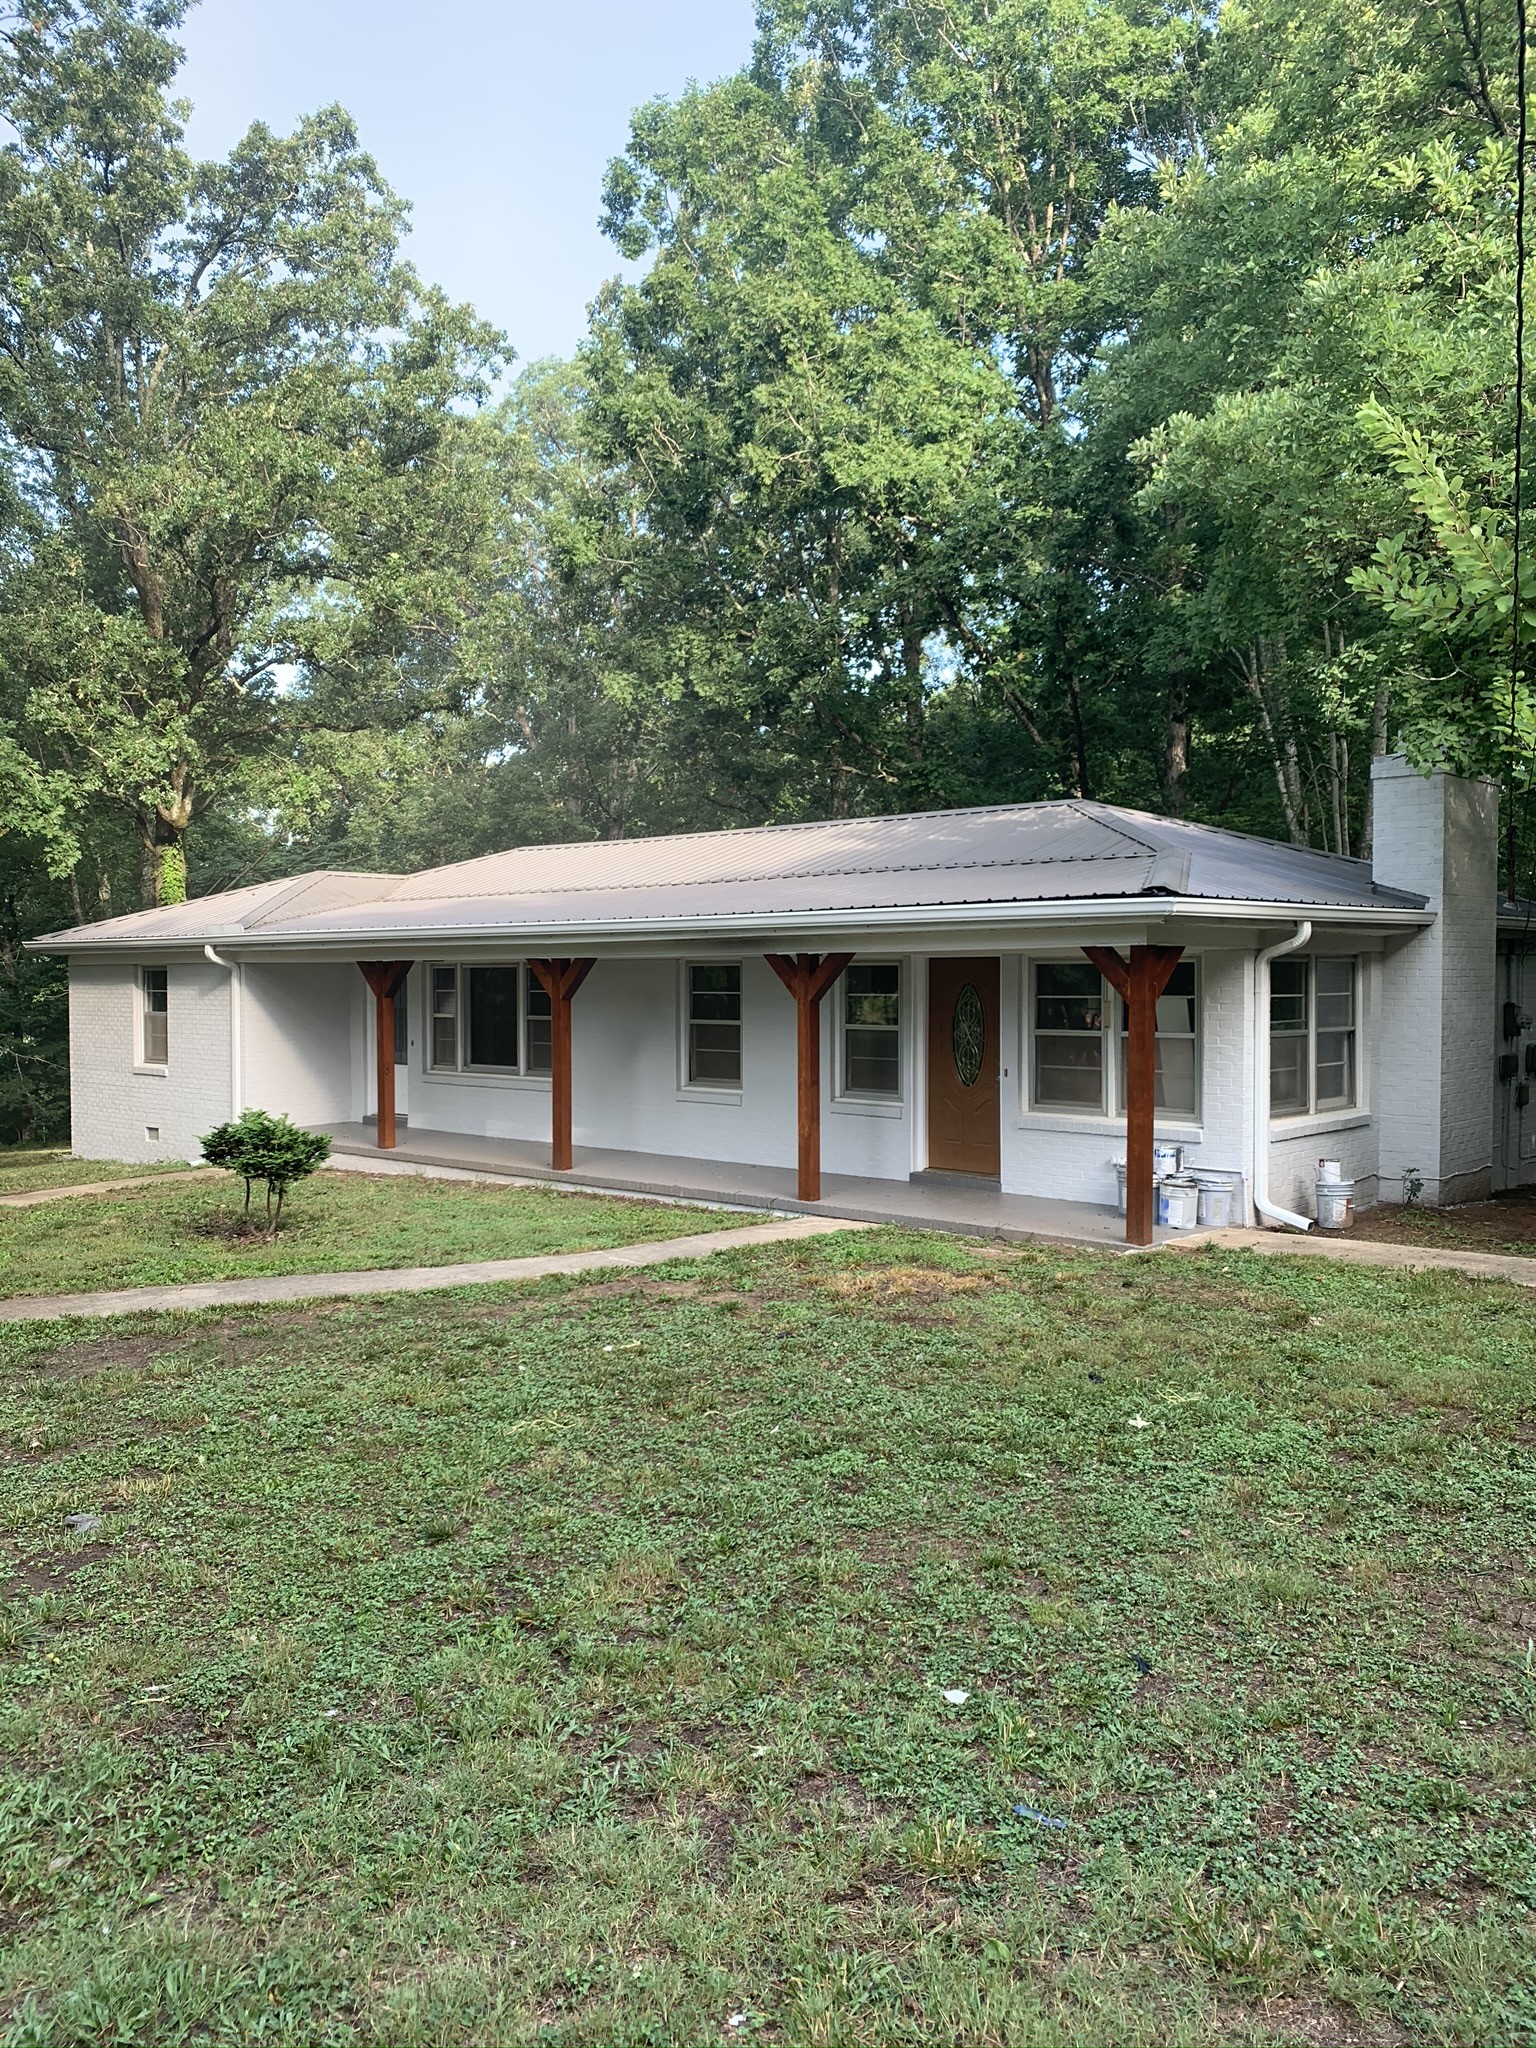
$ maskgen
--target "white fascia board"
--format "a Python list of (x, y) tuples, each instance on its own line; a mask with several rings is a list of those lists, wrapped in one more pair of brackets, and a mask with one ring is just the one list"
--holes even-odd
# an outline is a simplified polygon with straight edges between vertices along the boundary
[(1237, 941), (1236, 927), (1293, 925), (1302, 916), (1319, 925), (1377, 931), (1408, 930), (1433, 923), (1435, 912), (1403, 906), (1321, 906), (1251, 901), (1155, 898), (1059, 900), (1002, 907), (993, 903), (924, 910), (911, 907), (748, 916), (707, 915), (583, 923), (561, 926), (443, 925), (316, 932), (232, 932), (227, 926), (158, 940), (139, 935), (97, 940), (65, 935), (29, 941), (31, 948), (83, 957), (154, 953), (200, 953), (204, 942), (217, 941), (248, 958), (341, 959), (436, 956), (447, 960), (488, 948), (519, 955), (591, 950), (631, 955), (690, 946), (740, 950), (748, 942), (774, 951), (813, 939), (840, 947), (902, 941), (905, 951), (934, 952), (973, 950), (982, 939), (1010, 948), (1043, 942), (1072, 943), (1086, 928), (1097, 943), (1141, 943), (1172, 938), (1175, 925)]

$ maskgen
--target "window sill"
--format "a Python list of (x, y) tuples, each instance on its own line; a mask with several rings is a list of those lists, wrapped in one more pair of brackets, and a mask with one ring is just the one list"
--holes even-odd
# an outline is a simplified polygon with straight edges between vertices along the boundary
[(855, 1096), (834, 1096), (829, 1105), (831, 1112), (836, 1113), (900, 1120), (905, 1114), (905, 1104), (901, 1098), (880, 1098)]
[(1324, 1112), (1292, 1117), (1270, 1118), (1270, 1139), (1306, 1138), (1327, 1133), (1366, 1127), (1374, 1120), (1368, 1111), (1355, 1109)]
[[(1124, 1115), (1057, 1112), (1031, 1110), (1015, 1118), (1016, 1129), (1103, 1136), (1123, 1136), (1126, 1122)], [(1197, 1144), (1204, 1141), (1203, 1125), (1169, 1120), (1160, 1117), (1155, 1121), (1154, 1138), (1184, 1143)]]
[(148, 1077), (163, 1078), (168, 1078), (169, 1072), (168, 1064), (157, 1064), (135, 1063), (131, 1070), (135, 1075)]
[(514, 1091), (547, 1092), (551, 1086), (550, 1077), (508, 1073), (473, 1072), (427, 1069), (411, 1075), (412, 1082), (427, 1085), (465, 1086), (479, 1088), (509, 1089)]
[(685, 1085), (676, 1088), (675, 1099), (680, 1103), (740, 1107), (743, 1101), (743, 1091), (740, 1087), (699, 1085)]

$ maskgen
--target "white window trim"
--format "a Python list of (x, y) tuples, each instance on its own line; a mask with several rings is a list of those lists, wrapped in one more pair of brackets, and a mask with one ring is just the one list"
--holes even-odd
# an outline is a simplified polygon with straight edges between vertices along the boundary
[(899, 1085), (894, 1093), (852, 1090), (842, 1086), (845, 1067), (846, 1002), (847, 992), (842, 974), (828, 994), (833, 1006), (831, 1044), (832, 1072), (831, 1108), (845, 1113), (897, 1117), (905, 1115), (908, 1092), (909, 1013), (908, 988), (911, 978), (904, 957), (889, 955), (857, 955), (854, 964), (862, 966), (895, 966), (898, 976), (897, 1068)]
[[(502, 960), (456, 962), (439, 960), (426, 962), (420, 997), (423, 1013), (421, 1070), (424, 1079), (434, 1084), (500, 1086), (510, 1083), (529, 1089), (549, 1089), (551, 1075), (530, 1073), (526, 1066), (528, 1042), (528, 991), (532, 971), (525, 957)], [(517, 1002), (519, 1065), (513, 1066), (468, 1065), (464, 1058), (468, 1013), (465, 974), (474, 967), (514, 968), (518, 976)], [(449, 1067), (434, 1063), (434, 975), (451, 970), (456, 978), (456, 1065)]]
[[(678, 963), (676, 1014), (676, 1100), (687, 1103), (739, 1107), (743, 1101), (745, 1077), (748, 1070), (747, 983), (744, 958), (693, 955), (681, 958)], [(736, 966), (741, 974), (740, 1064), (741, 1080), (734, 1084), (691, 1080), (689, 1073), (689, 1041), (691, 1018), (691, 967), (696, 966)]]
[[(1363, 961), (1361, 955), (1307, 952), (1299, 957), (1307, 968), (1307, 1108), (1276, 1112), (1271, 1101), (1270, 1125), (1273, 1132), (1285, 1135), (1321, 1135), (1331, 1130), (1352, 1128), (1370, 1121), (1365, 1070), (1364, 985)], [(1315, 1102), (1316, 1079), (1317, 1017), (1316, 968), (1319, 959), (1347, 959), (1353, 970), (1354, 1101), (1333, 1103), (1319, 1108)], [(1266, 1050), (1274, 1033), (1266, 1017)]]
[[(165, 1078), (169, 1071), (169, 968), (141, 962), (134, 975), (133, 1070), (135, 1074)], [(145, 976), (149, 972), (164, 973), (166, 977), (167, 1001), (167, 1059), (163, 1061), (149, 1061), (145, 1051), (145, 1029), (147, 1018)]]
[[(1104, 1022), (1101, 1027), (1102, 1107), (1096, 1111), (1084, 1105), (1040, 1104), (1034, 1100), (1036, 1040), (1036, 970), (1040, 965), (1083, 964), (1081, 952), (1061, 951), (1028, 956), (1023, 960), (1019, 1105), (1016, 1127), (1093, 1133), (1125, 1122), (1128, 1106), (1120, 1100), (1120, 996), (1101, 976), (1105, 994)], [(1204, 1024), (1205, 979), (1201, 954), (1185, 953), (1178, 964), (1190, 964), (1195, 969), (1195, 1062), (1196, 1106), (1193, 1117), (1157, 1110), (1155, 1132), (1195, 1143), (1203, 1136)]]

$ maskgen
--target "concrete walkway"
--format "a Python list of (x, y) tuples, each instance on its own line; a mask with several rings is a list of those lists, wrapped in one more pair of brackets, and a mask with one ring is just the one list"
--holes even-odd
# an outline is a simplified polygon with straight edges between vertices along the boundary
[(217, 1167), (192, 1167), (187, 1169), (148, 1173), (117, 1179), (61, 1185), (56, 1187), (0, 1194), (0, 1207), (26, 1208), (70, 1197), (97, 1195), (154, 1185), (223, 1176), (225, 1170)]
[(869, 1225), (841, 1218), (794, 1216), (746, 1227), (596, 1250), (442, 1266), (246, 1278), (64, 1295), (16, 1297), (0, 1302), (0, 1322), (46, 1321), (59, 1318), (108, 1317), (147, 1311), (183, 1311), (426, 1291), (537, 1279), (553, 1275), (650, 1266), (674, 1260), (699, 1258), (721, 1251), (816, 1237)]
[(1456, 1271), (1469, 1276), (1500, 1280), (1536, 1289), (1536, 1257), (1448, 1248), (1419, 1246), (1274, 1230), (1231, 1228), (1209, 1233), (1199, 1240), (1186, 1239), (1158, 1249), (1189, 1251), (1226, 1248), (1241, 1249), (1267, 1255), (1321, 1257), (1341, 1262), (1404, 1271), (1435, 1269)]

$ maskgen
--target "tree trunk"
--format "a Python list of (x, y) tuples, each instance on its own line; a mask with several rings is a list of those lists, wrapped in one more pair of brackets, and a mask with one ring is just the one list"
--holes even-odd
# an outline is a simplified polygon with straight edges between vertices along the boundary
[[(1371, 756), (1373, 760), (1386, 754), (1388, 745), (1388, 725), (1390, 686), (1385, 673), (1378, 674), (1374, 698), (1372, 720)], [(1361, 857), (1367, 859), (1372, 857), (1374, 837), (1374, 786), (1368, 781), (1360, 844)]]
[(141, 903), (144, 908), (186, 902), (187, 896), (186, 822), (167, 818), (162, 810), (139, 814), (139, 830), (141, 854)]
[(1187, 679), (1180, 671), (1170, 681), (1164, 746), (1163, 781), (1166, 807), (1171, 816), (1180, 817), (1184, 812), (1186, 780), (1189, 766), (1190, 738)]

